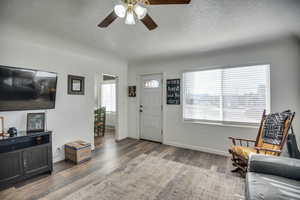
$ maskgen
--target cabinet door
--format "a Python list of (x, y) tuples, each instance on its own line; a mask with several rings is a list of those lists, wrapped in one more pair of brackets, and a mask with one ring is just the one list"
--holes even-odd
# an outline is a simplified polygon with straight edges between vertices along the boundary
[(20, 177), (21, 179), (23, 174), (22, 165), (22, 154), (19, 150), (19, 152), (15, 152), (3, 153), (0, 154), (0, 185), (3, 185), (1, 184), (12, 182), (19, 179)]
[(23, 152), (23, 161), (24, 171), (25, 175), (32, 175), (36, 174), (50, 170), (50, 160), (49, 156), (50, 154), (48, 145), (42, 145), (40, 146), (27, 149)]

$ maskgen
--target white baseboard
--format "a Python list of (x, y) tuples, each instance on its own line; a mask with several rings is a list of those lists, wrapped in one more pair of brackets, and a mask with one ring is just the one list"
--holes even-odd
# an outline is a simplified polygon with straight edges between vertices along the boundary
[(115, 139), (118, 141), (120, 141), (125, 139), (129, 137), (119, 137)]
[(61, 161), (65, 160), (64, 156), (55, 156), (57, 157), (53, 157), (53, 163), (57, 163)]
[(205, 147), (198, 146), (192, 145), (182, 144), (174, 142), (168, 141), (164, 141), (163, 144), (177, 147), (182, 148), (190, 149), (193, 150), (200, 151), (213, 154), (225, 156), (229, 156), (229, 152), (228, 154), (227, 152), (214, 149)]
[(131, 139), (135, 139), (139, 140), (141, 138), (130, 136), (127, 137)]

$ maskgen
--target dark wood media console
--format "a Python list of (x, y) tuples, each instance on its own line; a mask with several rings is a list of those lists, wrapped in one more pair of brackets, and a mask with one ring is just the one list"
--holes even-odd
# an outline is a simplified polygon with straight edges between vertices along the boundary
[(53, 169), (52, 154), (52, 134), (51, 130), (46, 132), (30, 133), (23, 132), (19, 132), (17, 136), (11, 137), (0, 137), (0, 189), (11, 185), (17, 182), (46, 172), (51, 173)]

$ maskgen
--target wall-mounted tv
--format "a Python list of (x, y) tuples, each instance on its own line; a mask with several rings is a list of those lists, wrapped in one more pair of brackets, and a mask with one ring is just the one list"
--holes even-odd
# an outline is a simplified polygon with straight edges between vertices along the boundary
[(57, 74), (51, 72), (41, 71), (29, 69), (19, 68), (4, 66), (0, 65), (0, 111), (30, 110), (54, 109), (55, 107), (56, 92), (57, 82)]

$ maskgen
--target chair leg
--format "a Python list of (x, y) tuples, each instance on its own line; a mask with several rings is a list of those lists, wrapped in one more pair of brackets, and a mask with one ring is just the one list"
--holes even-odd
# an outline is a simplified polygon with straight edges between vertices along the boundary
[(246, 176), (246, 172), (243, 170), (239, 170), (239, 172), (242, 178), (245, 178)]
[(229, 153), (232, 155), (232, 159), (231, 159), (233, 163), (231, 164), (236, 168), (230, 171), (233, 173), (238, 172), (240, 170), (238, 166), (237, 168), (236, 166), (237, 165), (233, 164), (237, 162), (237, 160), (234, 155), (231, 149), (229, 149)]
[(246, 162), (237, 156), (230, 150), (228, 151), (231, 153), (232, 157), (232, 164), (235, 168), (230, 172), (235, 173), (238, 172), (244, 179), (247, 171), (247, 166)]
[(236, 168), (230, 171), (233, 173), (235, 173), (240, 171), (240, 168), (236, 167)]

